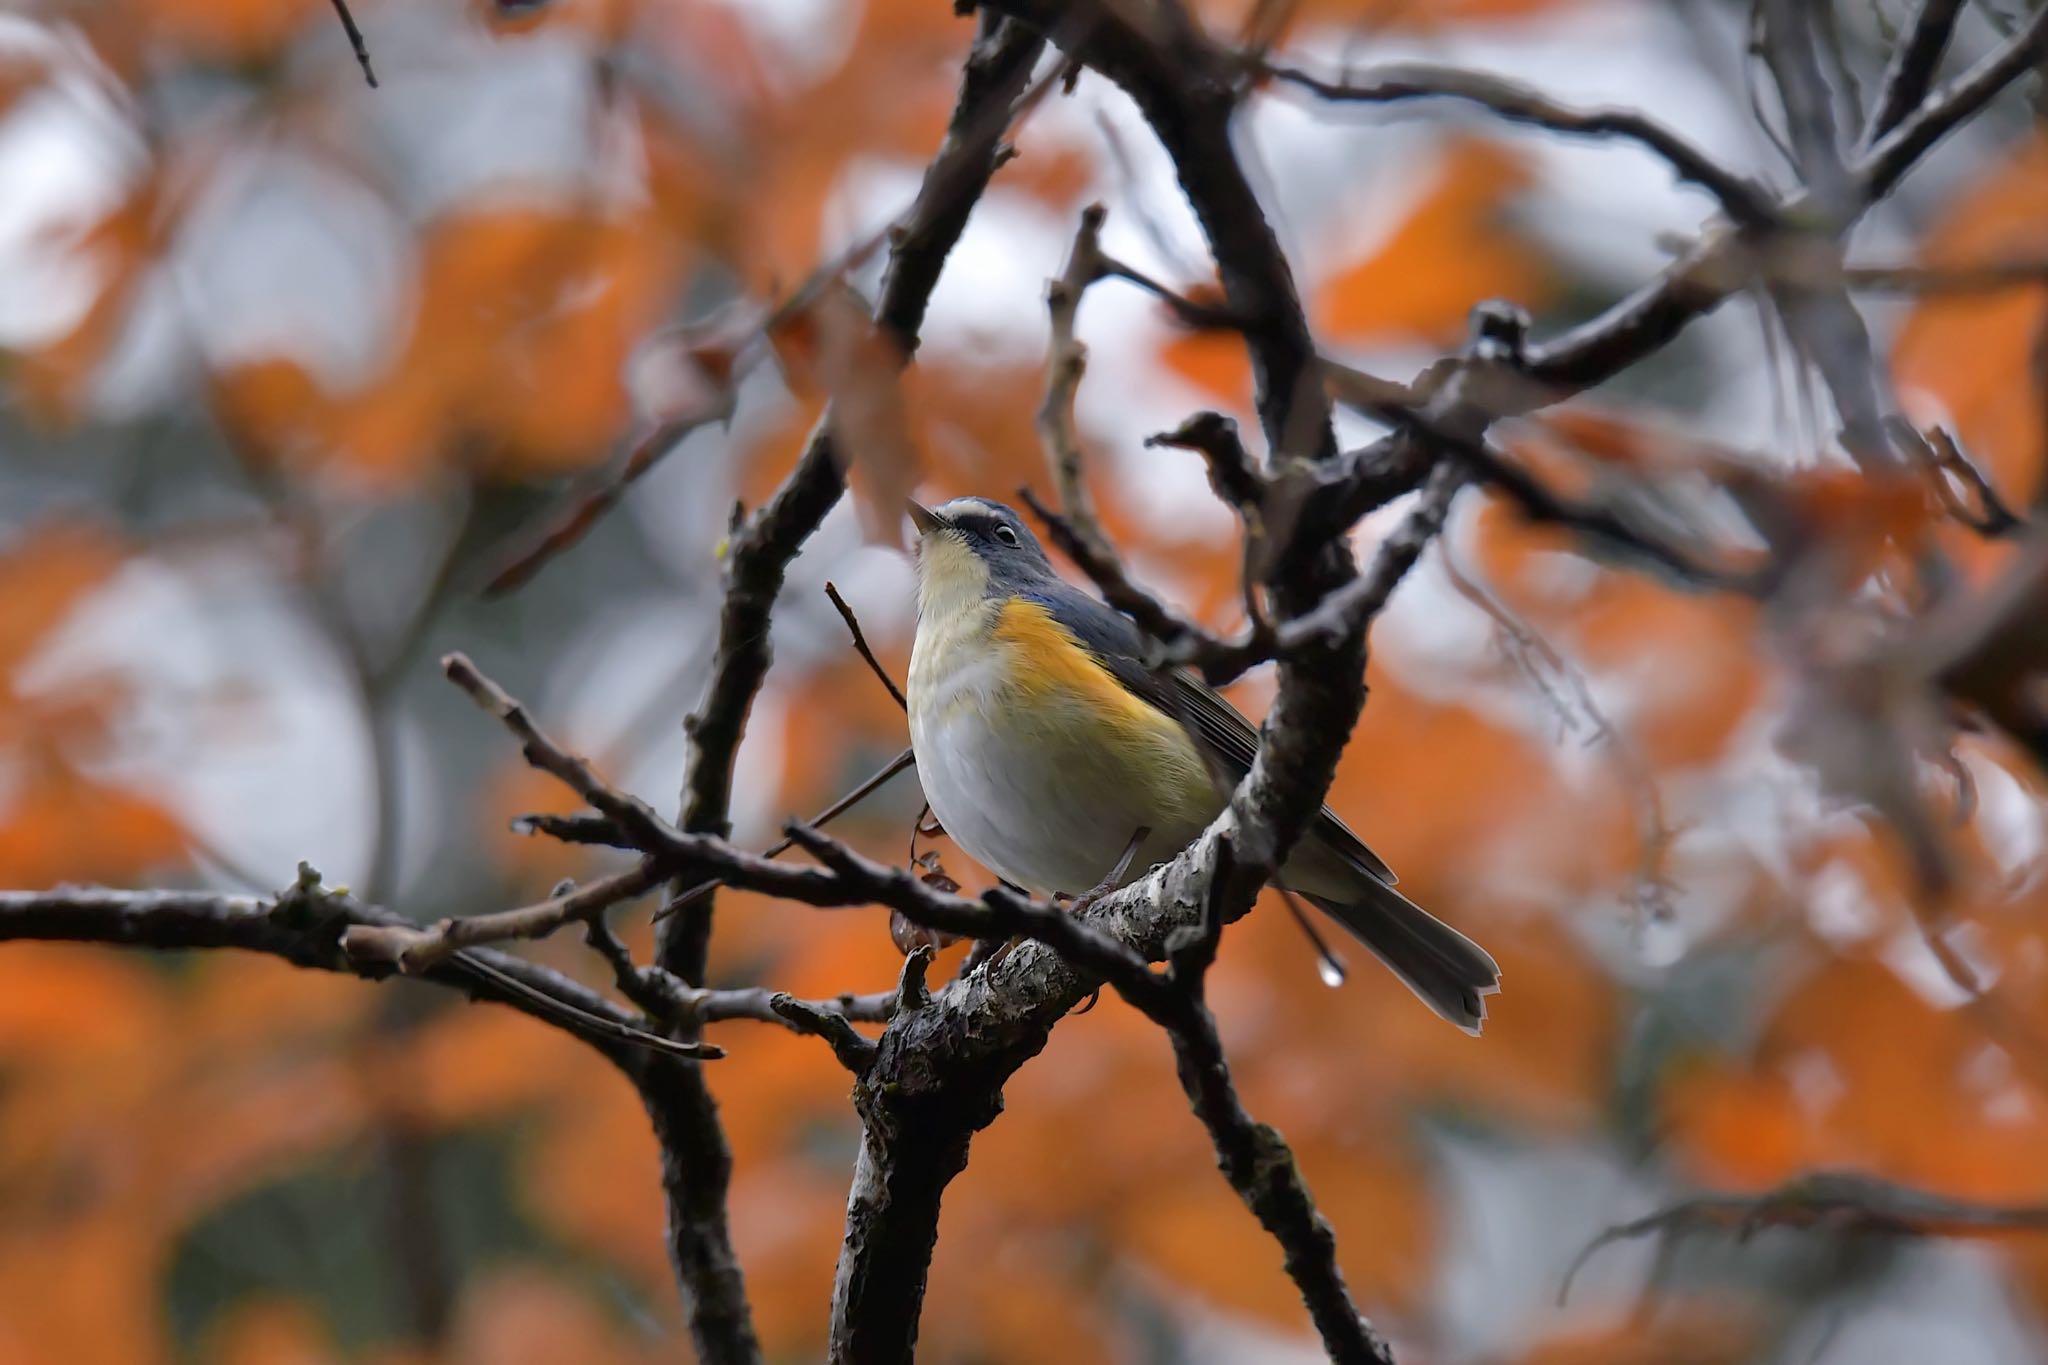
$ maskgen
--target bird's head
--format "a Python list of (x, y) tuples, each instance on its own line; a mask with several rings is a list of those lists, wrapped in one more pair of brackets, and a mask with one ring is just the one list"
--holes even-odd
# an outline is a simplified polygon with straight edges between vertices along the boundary
[(907, 508), (916, 533), (915, 547), (921, 612), (967, 609), (993, 597), (1007, 597), (1055, 574), (1038, 540), (1009, 506), (979, 498), (963, 496), (930, 509), (911, 501)]

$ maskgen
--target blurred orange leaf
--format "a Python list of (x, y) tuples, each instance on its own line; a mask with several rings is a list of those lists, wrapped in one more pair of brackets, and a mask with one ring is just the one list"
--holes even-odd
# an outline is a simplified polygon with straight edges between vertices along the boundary
[(1253, 373), (1243, 339), (1231, 333), (1216, 330), (1184, 331), (1175, 332), (1161, 348), (1160, 359), (1164, 366), (1206, 394), (1226, 403), (1248, 405), (1253, 394)]
[(1936, 1008), (1885, 966), (1871, 958), (1843, 957), (1823, 963), (1801, 980), (1770, 1023), (1752, 1059), (1697, 1061), (1665, 1087), (1666, 1112), (1682, 1153), (1710, 1180), (1754, 1189), (1776, 1183), (1805, 1169), (1842, 1168), (1864, 1171), (1938, 1193), (1993, 1202), (2042, 1198), (2048, 1187), (2036, 1155), (2048, 1134), (2048, 1104), (1985, 1033), (1973, 1011)]
[(341, 1365), (344, 1357), (337, 1351), (322, 1321), (308, 1306), (284, 1300), (259, 1298), (235, 1304), (210, 1328), (207, 1358), (225, 1365)]
[[(1979, 293), (1931, 294), (1916, 303), (1894, 347), (1894, 373), (1902, 388), (1927, 390), (1941, 402), (1967, 449), (2014, 506), (2026, 504), (2039, 486), (2044, 457), (2044, 429), (2033, 359), (2048, 326), (2048, 292), (2034, 288)], [(1923, 247), (1923, 262), (1934, 269), (2040, 258), (2048, 244), (2048, 137), (2038, 137), (1996, 165), (1975, 187), (1955, 197)]]
[(1505, 221), (1510, 203), (1531, 181), (1521, 161), (1494, 143), (1459, 136), (1446, 142), (1422, 192), (1389, 237), (1366, 257), (1328, 279), (1314, 294), (1314, 303), (1321, 329), (1346, 341), (1362, 344), (1420, 342), (1451, 345), (1462, 335), (1471, 307), (1487, 298), (1503, 298), (1530, 308), (1541, 306), (1549, 293), (1542, 254)]

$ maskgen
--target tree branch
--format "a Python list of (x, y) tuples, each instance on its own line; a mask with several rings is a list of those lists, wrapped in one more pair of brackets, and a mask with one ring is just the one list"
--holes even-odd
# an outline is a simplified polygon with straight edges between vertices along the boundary
[(1990, 1205), (1952, 1199), (1854, 1172), (1822, 1172), (1797, 1178), (1773, 1190), (1755, 1195), (1707, 1195), (1685, 1200), (1628, 1223), (1605, 1229), (1579, 1253), (1563, 1279), (1558, 1297), (1562, 1303), (1579, 1271), (1602, 1249), (1617, 1242), (1652, 1235), (1669, 1240), (1713, 1229), (1731, 1230), (1744, 1241), (1765, 1228), (1833, 1228), (1842, 1232), (1903, 1236), (1980, 1237), (2048, 1230), (2048, 1204)]
[(1432, 98), (1454, 99), (1477, 105), (1508, 121), (1574, 136), (1623, 139), (1637, 143), (1667, 162), (1680, 179), (1709, 191), (1733, 221), (1748, 226), (1770, 222), (1774, 206), (1770, 195), (1753, 181), (1726, 168), (1672, 130), (1636, 111), (1617, 109), (1579, 110), (1552, 100), (1540, 92), (1506, 78), (1454, 68), (1420, 64), (1402, 64), (1370, 69), (1336, 82), (1297, 68), (1262, 61), (1255, 68), (1259, 73), (1296, 86), (1332, 103), (1389, 104)]
[[(1215, 1020), (1204, 996), (1206, 974), (1216, 957), (1228, 907), (1227, 894), (1234, 854), (1228, 837), (1218, 841), (1210, 895), (1200, 925), (1178, 929), (1169, 944), (1170, 967), (1163, 990), (1134, 990), (1117, 976), (1110, 978), (1126, 998), (1167, 1031), (1175, 1053), (1177, 1074), (1194, 1113), (1209, 1131), (1224, 1177), (1282, 1248), (1286, 1269), (1301, 1294), (1331, 1359), (1344, 1365), (1393, 1365), (1391, 1352), (1354, 1304), (1337, 1259), (1334, 1232), (1316, 1205), (1287, 1143), (1276, 1129), (1251, 1119), (1234, 1085)], [(1143, 974), (1148, 987), (1160, 979), (1147, 968)]]
[(1923, 0), (1907, 35), (1894, 50), (1883, 75), (1878, 100), (1862, 139), (1865, 148), (1896, 128), (1925, 98), (1963, 7), (1964, 0)]
[(663, 872), (654, 860), (644, 860), (635, 867), (568, 890), (532, 905), (488, 914), (444, 919), (425, 931), (414, 926), (353, 926), (343, 935), (342, 948), (355, 962), (383, 962), (413, 976), (465, 948), (520, 939), (540, 939), (573, 922), (597, 920), (608, 907), (645, 894), (661, 883)]
[(837, 1059), (856, 1077), (864, 1075), (873, 1063), (878, 1045), (853, 1029), (845, 1014), (835, 1010), (826, 1009), (784, 993), (776, 993), (770, 997), (769, 1005), (774, 1014), (795, 1031), (819, 1037), (827, 1041)]
[[(362, 930), (417, 932), (412, 920), (356, 901), (345, 892), (323, 887), (317, 872), (303, 864), (296, 885), (271, 898), (174, 891), (130, 891), (93, 887), (62, 887), (43, 892), (0, 891), (0, 941), (29, 940), (87, 942), (165, 950), (230, 948), (266, 954), (301, 967), (345, 973), (375, 981), (392, 974), (390, 963), (353, 957), (343, 946), (345, 935)], [(483, 949), (469, 949), (422, 966), (423, 979), (460, 989), (473, 998), (503, 1004), (580, 1036), (635, 1078), (654, 1060), (643, 1049), (649, 1045), (683, 1048), (701, 1057), (717, 1057), (721, 1050), (700, 1045), (672, 1043), (645, 1033), (638, 1017), (560, 973), (517, 957)]]
[[(679, 824), (697, 834), (727, 833), (733, 763), (749, 709), (770, 664), (769, 621), (790, 561), (838, 499), (844, 486), (827, 421), (821, 421), (793, 472), (769, 502), (734, 531), (727, 561), (718, 640), (706, 695), (685, 726), (689, 743)], [(931, 290), (973, 207), (999, 165), (1001, 143), (1043, 48), (1042, 38), (1020, 26), (985, 17), (979, 24), (945, 140), (928, 167), (917, 201), (893, 234), (877, 312), (877, 324), (895, 336), (905, 357), (913, 353)], [(664, 1151), (663, 1183), (668, 1196), (670, 1251), (688, 1302), (693, 1340), (706, 1365), (751, 1365), (760, 1355), (725, 1209), (733, 1160), (701, 1069), (678, 1065), (641, 1089)], [(703, 986), (714, 907), (708, 895), (665, 922), (657, 938), (656, 964), (690, 986)], [(698, 884), (680, 880), (671, 889), (677, 897), (694, 893)]]
[(377, 88), (379, 84), (372, 65), (371, 58), (364, 35), (345, 0), (331, 0), (331, 4), (369, 87)]
[[(1027, 946), (942, 994), (927, 1008), (897, 1015), (883, 1034), (875, 1065), (854, 1091), (864, 1129), (834, 1297), (832, 1359), (899, 1362), (912, 1352), (943, 1190), (965, 1164), (972, 1135), (1000, 1113), (1003, 1081), (1041, 1048), (1052, 1025), (1093, 987), (1086, 976)], [(1107, 75), (1133, 97), (1171, 157), (1216, 261), (1226, 300), (1252, 355), (1261, 423), (1273, 457), (1334, 455), (1329, 403), (1290, 270), (1231, 144), (1229, 123), (1236, 103), (1229, 64), (1185, 23), (1100, 4), (1066, 32), (1069, 10), (1031, 0), (1003, 0), (984, 7), (1012, 15), (1062, 43), (1069, 56)], [(1148, 958), (1159, 955), (1167, 930), (1199, 914), (1211, 895), (1215, 840), (1234, 831), (1239, 859), (1225, 890), (1230, 915), (1243, 913), (1320, 802), (1362, 702), (1363, 640), (1354, 638), (1285, 662), (1259, 757), (1211, 832), (1171, 863), (1087, 909), (1081, 918)], [(1356, 571), (1340, 541), (1302, 562), (1273, 591), (1281, 610), (1294, 611), (1351, 578)]]
[(1981, 110), (1990, 100), (2048, 56), (2048, 5), (2037, 7), (2012, 36), (1956, 80), (1936, 90), (1909, 115), (1871, 146), (1854, 168), (1866, 203), (1885, 197), (1928, 149)]

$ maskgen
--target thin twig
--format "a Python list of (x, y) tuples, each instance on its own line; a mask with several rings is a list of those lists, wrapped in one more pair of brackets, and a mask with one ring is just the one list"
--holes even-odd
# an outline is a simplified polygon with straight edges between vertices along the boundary
[(671, 1057), (692, 1061), (714, 1060), (725, 1055), (722, 1048), (698, 1041), (685, 1041), (660, 1036), (632, 1024), (617, 1023), (604, 1016), (592, 1016), (577, 1007), (564, 1004), (548, 992), (536, 988), (504, 969), (501, 964), (482, 959), (467, 950), (450, 955), (448, 964), (461, 973), (476, 976), (495, 985), (508, 998), (526, 998), (541, 1017), (556, 1017), (573, 1029), (584, 1029), (626, 1044)]
[(908, 706), (904, 694), (882, 666), (868, 645), (856, 616), (832, 582), (827, 581), (823, 588), (849, 630), (854, 648), (899, 707), (907, 712)]
[(1083, 211), (1062, 275), (1049, 282), (1046, 293), (1050, 327), (1046, 388), (1037, 417), (1037, 427), (1048, 457), (1064, 519), (1074, 534), (1090, 546), (1093, 558), (1111, 554), (1083, 474), (1083, 459), (1075, 416), (1078, 387), (1086, 366), (1087, 349), (1076, 337), (1077, 312), (1088, 287), (1104, 275), (1099, 240), (1106, 212), (1101, 204), (1090, 204)]
[(392, 964), (405, 974), (416, 975), (461, 949), (488, 944), (547, 937), (568, 923), (591, 920), (616, 904), (644, 895), (658, 885), (666, 873), (659, 863), (650, 859), (630, 868), (531, 905), (498, 912), (441, 920), (428, 930), (390, 926), (354, 926), (343, 935), (342, 947), (354, 960)]
[(617, 826), (640, 849), (651, 852), (675, 832), (646, 803), (605, 783), (586, 761), (568, 752), (539, 729), (522, 705), (481, 673), (464, 654), (452, 653), (441, 660), (444, 674), (519, 739), (523, 754), (531, 765), (555, 777)]
[(542, 812), (530, 812), (514, 817), (509, 823), (510, 832), (524, 836), (540, 835), (568, 844), (630, 849), (635, 846), (609, 818), (591, 813), (565, 814)]
[(1961, 450), (1953, 434), (1938, 426), (1923, 433), (1900, 417), (1887, 424), (1895, 442), (1921, 465), (1938, 500), (1951, 518), (1986, 538), (2009, 536), (2025, 529), (2030, 523), (2015, 513), (1984, 472)]
[[(915, 765), (914, 749), (906, 748), (885, 765), (806, 822), (815, 827), (824, 827), (858, 804), (897, 775)], [(671, 892), (670, 898), (652, 918), (658, 922), (695, 905), (723, 884), (716, 878), (692, 885), (681, 892)], [(784, 837), (759, 855), (771, 859), (779, 857), (795, 845), (791, 839)]]
[(1603, 1231), (1575, 1258), (1560, 1286), (1559, 1301), (1566, 1299), (1577, 1273), (1598, 1251), (1616, 1242), (1651, 1235), (1672, 1239), (1703, 1230), (1727, 1229), (1744, 1241), (1762, 1229), (1775, 1227), (1812, 1228), (1826, 1226), (1847, 1233), (1968, 1238), (2048, 1230), (2048, 1204), (1992, 1205), (1952, 1199), (1858, 1173), (1824, 1172), (1801, 1177), (1759, 1195), (1708, 1195), (1685, 1200), (1644, 1217)]
[(1841, 272), (1843, 282), (1855, 290), (1910, 294), (1988, 293), (2048, 284), (2048, 256), (1975, 263), (1891, 266), (1849, 266)]
[(1560, 103), (1531, 88), (1505, 78), (1453, 68), (1418, 64), (1401, 64), (1369, 69), (1343, 80), (1328, 80), (1298, 68), (1267, 62), (1258, 65), (1260, 73), (1304, 89), (1327, 102), (1359, 104), (1390, 104), (1428, 98), (1455, 99), (1478, 105), (1508, 121), (1577, 136), (1624, 139), (1638, 143), (1667, 162), (1679, 177), (1712, 193), (1732, 220), (1742, 225), (1763, 225), (1773, 218), (1772, 198), (1756, 183), (1729, 170), (1675, 132), (1636, 111), (1621, 109), (1579, 110)]
[(1410, 410), (1368, 409), (1375, 416), (1411, 430), (1453, 462), (1463, 465), (1473, 477), (1505, 493), (1533, 521), (1571, 528), (1624, 552), (1652, 562), (1683, 581), (1697, 585), (1746, 592), (1756, 592), (1761, 584), (1755, 574), (1704, 563), (1691, 550), (1642, 532), (1607, 507), (1570, 502), (1483, 441), (1466, 438)]
[[(1623, 784), (1633, 792), (1638, 812), (1640, 851), (1634, 907), (1657, 918), (1669, 917), (1671, 886), (1663, 868), (1677, 833), (1671, 828), (1654, 770), (1636, 744), (1617, 727), (1597, 701), (1581, 669), (1495, 593), (1461, 567), (1451, 539), (1440, 541), (1440, 564), (1453, 587), (1492, 620), (1510, 658), (1514, 660), (1536, 691), (1557, 710), (1566, 731), (1577, 731), (1582, 717), (1587, 730), (1586, 743), (1601, 745)], [(1542, 669), (1559, 679), (1568, 696), (1559, 694), (1544, 677)]]
[(681, 446), (687, 437), (702, 427), (730, 417), (737, 391), (729, 385), (723, 387), (720, 400), (709, 409), (663, 423), (634, 441), (616, 472), (607, 474), (547, 516), (547, 525), (538, 534), (523, 530), (517, 534), (521, 540), (532, 538), (529, 546), (512, 554), (484, 585), (482, 595), (487, 598), (503, 596), (524, 587), (541, 569), (576, 545), (622, 500), (633, 484)]
[[(687, 1022), (698, 1025), (734, 1021), (754, 1021), (791, 1027), (790, 1021), (774, 1008), (776, 997), (790, 994), (762, 986), (721, 988), (692, 987), (657, 966), (638, 964), (600, 916), (586, 922), (586, 940), (612, 967), (619, 990), (651, 1017), (671, 1023)], [(886, 1023), (898, 1007), (898, 993), (894, 990), (859, 994), (846, 992), (831, 998), (799, 1001), (807, 1012), (835, 1014), (851, 1022)]]
[(371, 58), (365, 37), (349, 8), (346, 0), (330, 0), (369, 88), (377, 88), (379, 83), (372, 66)]

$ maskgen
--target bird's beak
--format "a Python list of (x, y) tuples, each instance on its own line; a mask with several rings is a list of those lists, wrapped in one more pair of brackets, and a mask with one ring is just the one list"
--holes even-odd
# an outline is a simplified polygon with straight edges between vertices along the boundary
[(914, 500), (906, 499), (906, 509), (915, 529), (921, 536), (951, 525), (947, 520)]

